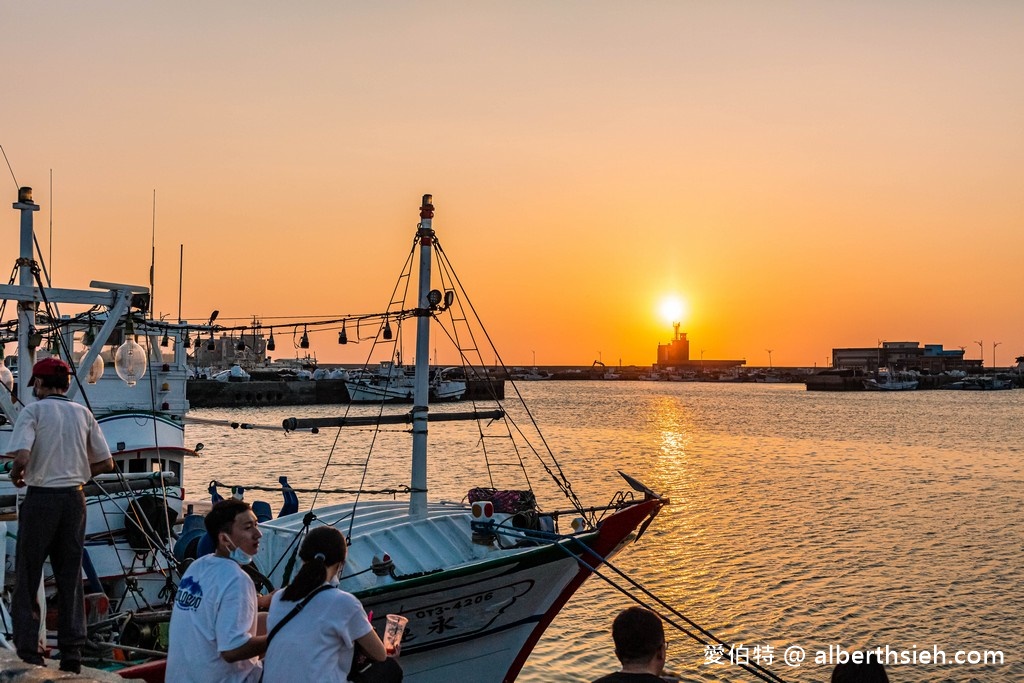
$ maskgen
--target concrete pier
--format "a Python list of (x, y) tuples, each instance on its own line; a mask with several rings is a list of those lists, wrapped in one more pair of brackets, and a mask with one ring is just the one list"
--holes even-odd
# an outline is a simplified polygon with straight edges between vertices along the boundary
[(14, 652), (0, 648), (0, 680), (4, 683), (48, 683), (54, 681), (64, 681), (108, 683), (123, 683), (127, 680), (139, 680), (137, 679), (124, 679), (114, 673), (86, 667), (82, 667), (82, 673), (76, 674), (65, 672), (59, 670), (59, 660), (46, 660), (46, 667), (24, 663)]

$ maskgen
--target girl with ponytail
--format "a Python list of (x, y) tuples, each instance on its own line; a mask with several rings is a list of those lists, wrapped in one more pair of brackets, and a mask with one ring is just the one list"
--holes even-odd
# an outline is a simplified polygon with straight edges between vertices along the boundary
[(372, 660), (383, 661), (386, 657), (384, 645), (368, 621), (366, 613), (355, 596), (336, 588), (346, 555), (346, 544), (343, 534), (333, 527), (323, 526), (309, 531), (298, 553), (303, 564), (290, 585), (273, 595), (267, 619), (267, 630), (272, 631), (309, 595), (326, 585), (335, 587), (320, 591), (297, 613), (276, 632), (268, 647), (264, 664), (264, 682), (269, 683), (302, 680), (342, 683), (347, 682), (356, 642)]

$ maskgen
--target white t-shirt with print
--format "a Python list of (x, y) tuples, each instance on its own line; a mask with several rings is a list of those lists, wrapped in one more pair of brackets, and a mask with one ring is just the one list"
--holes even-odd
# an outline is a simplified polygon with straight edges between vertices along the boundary
[(211, 554), (199, 558), (190, 565), (179, 584), (173, 607), (169, 635), (169, 646), (165, 679), (177, 683), (199, 683), (214, 682), (241, 683), (258, 680), (260, 673), (258, 657), (229, 663), (219, 653), (239, 648), (257, 633), (257, 596), (252, 580), (235, 561)]
[[(296, 681), (314, 681), (326, 683), (346, 683), (354, 651), (354, 642), (371, 631), (372, 627), (360, 602), (351, 594), (338, 589), (321, 591), (299, 613), (279, 630), (270, 642), (264, 663), (264, 683), (280, 683)], [(268, 633), (299, 603), (282, 600), (283, 590), (273, 595), (267, 618)]]

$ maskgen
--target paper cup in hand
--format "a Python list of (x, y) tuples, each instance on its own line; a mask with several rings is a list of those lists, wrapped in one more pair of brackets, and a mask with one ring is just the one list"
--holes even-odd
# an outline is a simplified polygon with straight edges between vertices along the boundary
[(400, 645), (408, 619), (402, 615), (392, 614), (388, 614), (384, 633), (383, 642), (388, 656), (394, 656)]

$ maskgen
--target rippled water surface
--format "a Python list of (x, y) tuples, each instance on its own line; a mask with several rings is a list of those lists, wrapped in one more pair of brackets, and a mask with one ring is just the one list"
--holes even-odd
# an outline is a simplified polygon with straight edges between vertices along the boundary
[[(622, 485), (618, 468), (673, 498), (640, 542), (616, 557), (615, 564), (691, 619), (729, 643), (775, 647), (776, 661), (770, 668), (788, 681), (827, 681), (832, 666), (813, 663), (813, 651), (838, 644), (846, 649), (889, 646), (900, 650), (944, 650), (947, 666), (905, 664), (887, 667), (893, 682), (1024, 680), (1024, 541), (1023, 392), (806, 393), (803, 386), (579, 381), (526, 383), (520, 386), (574, 488), (586, 504), (605, 503)], [(195, 493), (211, 478), (229, 484), (263, 483), (287, 473), (294, 486), (316, 486), (333, 447), (324, 487), (355, 488), (358, 469), (346, 465), (363, 454), (368, 432), (353, 432), (335, 443), (334, 429), (316, 435), (236, 430), (190, 425), (187, 438), (206, 443), (202, 458), (189, 462), (187, 486)], [(587, 681), (616, 668), (609, 631), (611, 617), (630, 600), (598, 579), (591, 579), (552, 624), (518, 679), (525, 682)], [(473, 438), (470, 426), (432, 426), (431, 495), (460, 500), (470, 487), (487, 484), (482, 464), (461, 459), (455, 437)], [(669, 630), (669, 666), (689, 682), (758, 680), (735, 666), (705, 664), (704, 647), (678, 632)], [(401, 456), (387, 458), (366, 486), (404, 484), (408, 459), (404, 433), (389, 434)], [(275, 424), (300, 409), (194, 410), (195, 417)], [(955, 666), (951, 659), (957, 650), (1002, 650), (1006, 662), (1000, 666)], [(811, 655), (800, 667), (787, 667), (778, 658), (792, 645), (803, 646)], [(565, 507), (556, 492), (535, 474), (542, 504)], [(319, 405), (302, 416), (336, 414), (345, 407)]]

